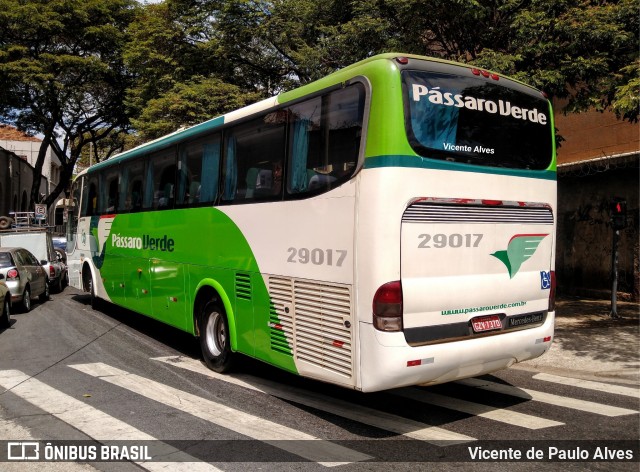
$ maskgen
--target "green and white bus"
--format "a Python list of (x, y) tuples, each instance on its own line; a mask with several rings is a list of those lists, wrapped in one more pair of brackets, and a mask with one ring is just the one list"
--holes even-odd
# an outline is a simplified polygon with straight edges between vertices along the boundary
[(156, 319), (198, 337), (206, 364), (220, 373), (227, 370), (240, 353), (300, 375), (367, 392), (415, 384), (435, 384), (488, 373), (541, 355), (550, 348), (554, 330), (556, 167), (552, 108), (541, 92), (497, 74), (460, 64), (411, 55), (385, 54), (366, 59), (315, 82), (137, 147), (89, 168), (77, 177), (73, 192), (80, 205), (69, 225), (67, 250), (71, 284), (102, 299)]

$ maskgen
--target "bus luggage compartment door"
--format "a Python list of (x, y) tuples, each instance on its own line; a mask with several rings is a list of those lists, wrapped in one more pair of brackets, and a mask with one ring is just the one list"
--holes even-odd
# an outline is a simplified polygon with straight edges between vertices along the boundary
[(127, 307), (140, 313), (151, 316), (151, 302), (150, 281), (149, 260), (137, 257), (122, 257), (122, 268), (124, 276), (125, 290), (125, 296)]
[(185, 283), (185, 273), (184, 264), (158, 259), (150, 259), (151, 291), (151, 302), (153, 317), (180, 329), (186, 329), (188, 321), (186, 315), (187, 311), (186, 309), (187, 305)]

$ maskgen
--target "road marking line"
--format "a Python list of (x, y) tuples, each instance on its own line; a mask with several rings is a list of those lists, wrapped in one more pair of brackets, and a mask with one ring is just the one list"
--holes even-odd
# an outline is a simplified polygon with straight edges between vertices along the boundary
[(541, 373), (533, 376), (533, 379), (546, 381), (566, 385), (610, 393), (636, 398), (640, 398), (640, 389), (609, 384), (605, 383), (558, 376), (544, 373)]
[(493, 407), (488, 405), (480, 404), (417, 389), (403, 389), (390, 392), (395, 395), (424, 403), (485, 418), (512, 425), (534, 430), (564, 425), (564, 423), (517, 412), (507, 409)]
[(420, 422), (337, 399), (313, 392), (242, 374), (218, 374), (208, 369), (196, 360), (180, 356), (175, 357), (161, 357), (152, 359), (177, 367), (204, 375), (211, 378), (246, 388), (317, 409), (381, 429), (403, 435), (415, 439), (438, 445), (450, 445), (464, 443), (475, 440), (475, 438), (446, 430), (442, 428), (430, 426)]
[(326, 466), (333, 466), (372, 459), (371, 456), (353, 450), (250, 414), (131, 373), (100, 363), (78, 364), (69, 366), (79, 371), (171, 407), (195, 416), (246, 436), (261, 441), (299, 456)]
[[(110, 441), (119, 440), (138, 441), (157, 440), (156, 438), (85, 403), (53, 388), (48, 385), (17, 370), (0, 371), (0, 385), (47, 413), (56, 417), (97, 441)], [(154, 453), (160, 451), (162, 456), (170, 457), (177, 462), (154, 462), (132, 461), (147, 470), (154, 472), (162, 472), (167, 470), (169, 465), (172, 470), (184, 471), (221, 472), (220, 470), (185, 453), (165, 443), (159, 441), (154, 446)]]
[(611, 417), (633, 414), (637, 414), (637, 411), (621, 408), (593, 402), (576, 399), (543, 392), (506, 385), (479, 379), (472, 378), (458, 381), (456, 383), (494, 392), (545, 403), (568, 408)]

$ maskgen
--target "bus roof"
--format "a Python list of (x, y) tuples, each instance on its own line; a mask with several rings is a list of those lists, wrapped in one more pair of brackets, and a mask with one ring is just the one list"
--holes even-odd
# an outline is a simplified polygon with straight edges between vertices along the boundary
[[(362, 74), (364, 69), (369, 65), (402, 57), (412, 59), (427, 61), (441, 64), (472, 69), (476, 66), (441, 59), (417, 55), (391, 52), (377, 55), (362, 60), (330, 74), (320, 79), (287, 92), (260, 101), (190, 127), (181, 128), (169, 134), (116, 155), (89, 168), (79, 173), (79, 175), (132, 158), (148, 154), (178, 143), (188, 138), (198, 136), (206, 132), (221, 128), (224, 125), (276, 106), (284, 104), (305, 96), (339, 84)], [(521, 86), (525, 87), (531, 91), (538, 91), (532, 87), (517, 80), (505, 77)]]

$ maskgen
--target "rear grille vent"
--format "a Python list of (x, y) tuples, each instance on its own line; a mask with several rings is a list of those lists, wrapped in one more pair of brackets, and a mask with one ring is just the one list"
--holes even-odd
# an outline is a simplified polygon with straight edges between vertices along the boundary
[(293, 351), (293, 314), (291, 308), (291, 302), (293, 298), (293, 283), (291, 279), (272, 277), (269, 280), (270, 307), (269, 330), (270, 328), (271, 349), (278, 352), (291, 356)]
[(525, 224), (553, 225), (553, 212), (549, 207), (535, 206), (504, 206), (444, 204), (421, 202), (416, 202), (409, 206), (403, 214), (402, 221), (406, 223), (472, 223)]
[(251, 295), (252, 291), (250, 275), (245, 273), (237, 273), (235, 281), (236, 297), (243, 300), (251, 300)]
[(269, 279), (269, 290), (271, 298), (271, 309), (270, 324), (272, 349), (280, 351), (285, 347), (290, 347), (293, 339), (293, 353), (295, 358), (344, 377), (351, 378), (353, 374), (351, 319), (351, 295), (349, 286), (275, 277)]

